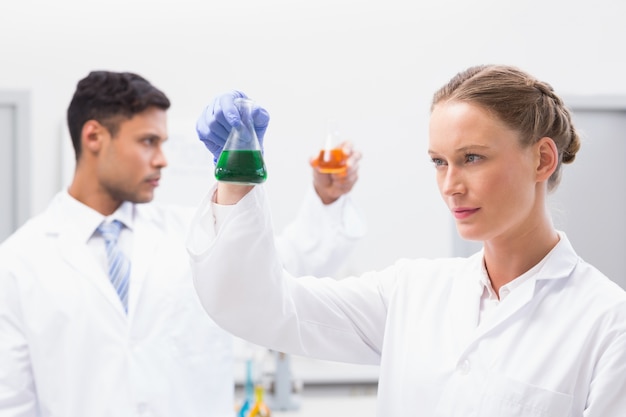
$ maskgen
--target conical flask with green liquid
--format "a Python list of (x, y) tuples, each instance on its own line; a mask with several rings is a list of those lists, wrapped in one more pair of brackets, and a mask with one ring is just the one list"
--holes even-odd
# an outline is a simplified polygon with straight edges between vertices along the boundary
[(215, 178), (219, 181), (251, 185), (263, 183), (267, 178), (267, 172), (262, 153), (260, 144), (254, 128), (252, 112), (255, 104), (252, 100), (243, 98), (236, 98), (235, 104), (239, 111), (241, 119), (241, 124), (237, 127), (233, 127), (227, 139), (223, 149), (218, 159), (215, 170)]

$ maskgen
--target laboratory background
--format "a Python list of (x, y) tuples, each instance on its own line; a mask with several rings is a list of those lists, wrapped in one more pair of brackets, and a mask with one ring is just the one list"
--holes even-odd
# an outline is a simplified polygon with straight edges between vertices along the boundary
[[(467, 255), (478, 247), (457, 237), (453, 220), (439, 196), (427, 152), (428, 120), (431, 94), (457, 72), (475, 64), (513, 64), (550, 83), (574, 111), (574, 122), (583, 132), (583, 145), (575, 163), (565, 167), (562, 185), (551, 198), (555, 224), (567, 232), (579, 254), (626, 288), (626, 163), (626, 63), (623, 52), (626, 41), (626, 4), (623, 0), (437, 1), (395, 0), (204, 0), (54, 0), (3, 0), (0, 11), (0, 241), (46, 206), (55, 193), (70, 182), (74, 158), (64, 115), (78, 80), (97, 69), (137, 72), (165, 92), (173, 103), (168, 113), (169, 140), (166, 149), (169, 162), (156, 193), (156, 202), (196, 205), (214, 182), (210, 154), (195, 137), (194, 121), (214, 96), (232, 89), (243, 91), (270, 111), (271, 120), (265, 139), (266, 182), (278, 230), (293, 218), (312, 179), (308, 159), (319, 151), (327, 134), (329, 121), (363, 153), (359, 180), (352, 194), (367, 220), (367, 232), (337, 278), (381, 268), (402, 257)], [(321, 363), (292, 358), (291, 370), (301, 405), (278, 415), (308, 416), (320, 411), (374, 416), (376, 368)], [(326, 387), (313, 394), (316, 385)]]

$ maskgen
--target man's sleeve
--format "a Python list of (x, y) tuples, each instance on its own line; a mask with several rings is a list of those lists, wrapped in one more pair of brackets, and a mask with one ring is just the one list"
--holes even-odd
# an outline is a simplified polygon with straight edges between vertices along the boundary
[(325, 206), (311, 188), (307, 193), (296, 217), (276, 239), (276, 245), (285, 269), (295, 276), (305, 275), (324, 276), (332, 276), (338, 272), (354, 249), (359, 241), (366, 233), (367, 229), (364, 216), (349, 194), (342, 196), (335, 202)]
[(37, 412), (35, 387), (30, 362), (29, 351), (26, 338), (23, 332), (23, 320), (21, 316), (16, 281), (16, 277), (3, 266), (0, 270), (0, 417), (35, 417)]

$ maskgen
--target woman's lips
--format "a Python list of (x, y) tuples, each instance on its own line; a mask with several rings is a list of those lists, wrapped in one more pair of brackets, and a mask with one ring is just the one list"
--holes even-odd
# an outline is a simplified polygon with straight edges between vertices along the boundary
[(479, 210), (479, 208), (467, 208), (461, 207), (463, 208), (459, 208), (453, 209), (453, 214), (455, 218), (460, 220), (465, 219), (471, 216)]

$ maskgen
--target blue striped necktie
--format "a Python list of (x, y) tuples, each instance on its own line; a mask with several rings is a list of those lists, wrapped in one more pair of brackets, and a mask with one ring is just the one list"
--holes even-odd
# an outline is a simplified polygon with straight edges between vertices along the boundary
[(116, 220), (107, 224), (103, 223), (97, 229), (104, 238), (106, 247), (109, 269), (108, 269), (110, 281), (116, 290), (126, 312), (128, 308), (128, 296), (130, 269), (130, 262), (118, 246), (117, 242), (120, 232), (124, 226), (120, 221)]

